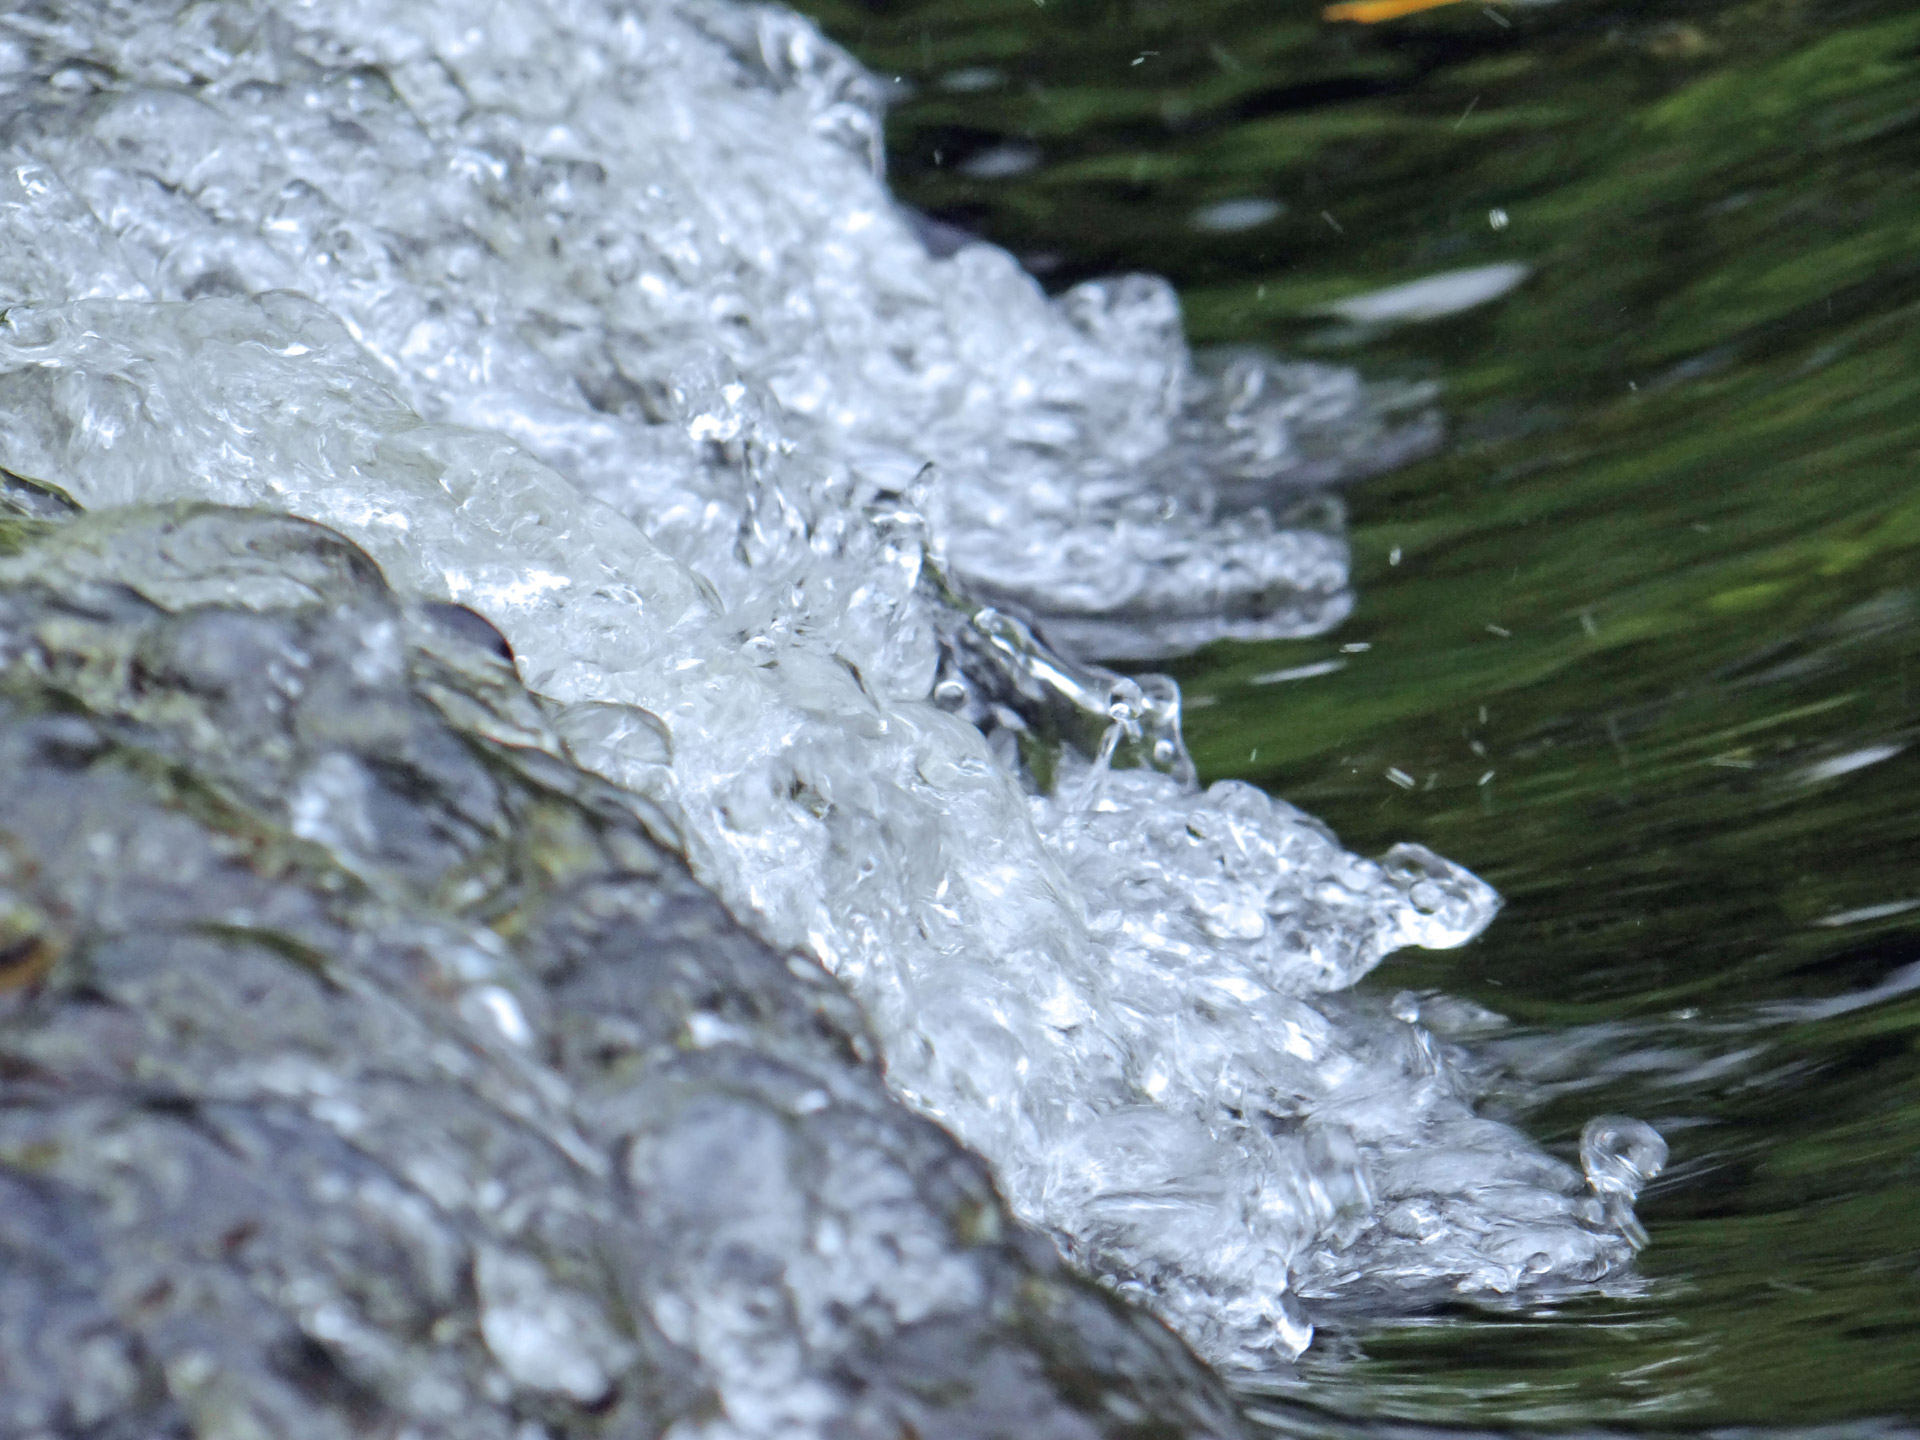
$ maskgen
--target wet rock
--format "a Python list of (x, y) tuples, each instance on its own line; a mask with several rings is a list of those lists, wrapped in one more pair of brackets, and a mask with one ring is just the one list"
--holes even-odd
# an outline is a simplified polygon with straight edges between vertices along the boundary
[(550, 1436), (1175, 1436), (1237, 1433), (1217, 1382), (1157, 1323), (1063, 1271), (1050, 1245), (1009, 1218), (981, 1162), (888, 1095), (858, 1009), (814, 962), (769, 950), (690, 878), (661, 816), (575, 766), (488, 627), (394, 597), (367, 556), (331, 530), (282, 515), (188, 505), (102, 511), (67, 522), (0, 517), (0, 1435), (117, 1437)]

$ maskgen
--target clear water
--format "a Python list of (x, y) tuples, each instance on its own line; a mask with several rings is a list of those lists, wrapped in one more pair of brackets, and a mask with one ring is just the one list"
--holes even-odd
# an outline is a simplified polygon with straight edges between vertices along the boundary
[[(1461, 1305), (1321, 1336), (1273, 1423), (1312, 1432), (1397, 1420), (1534, 1431), (1810, 1426), (1882, 1434), (1920, 1413), (1920, 998), (1915, 739), (1920, 730), (1920, 369), (1914, 339), (1920, 290), (1920, 14), (1900, 3), (1465, 4), (1377, 27), (1324, 25), (1310, 4), (969, 0), (880, 5), (821, 0), (816, 13), (869, 63), (906, 81), (890, 122), (893, 184), (923, 210), (1009, 245), (1052, 285), (1142, 267), (1176, 280), (1194, 339), (1355, 365), (1370, 382), (1437, 383), (1450, 438), (1435, 457), (1348, 489), (1357, 608), (1324, 640), (1214, 648), (1174, 667), (1188, 694), (1186, 732), (1204, 776), (1245, 776), (1327, 820), (1362, 853), (1410, 837), (1469, 865), (1506, 897), (1502, 915), (1464, 950), (1390, 958), (1360, 990), (1442, 992), (1508, 1017), (1474, 1046), (1513, 1080), (1505, 1112), (1564, 1153), (1599, 1109), (1646, 1116), (1671, 1142), (1673, 1162), (1642, 1198), (1644, 1291), (1503, 1313)], [(1417, 322), (1357, 319), (1333, 307), (1410, 281), (1524, 265), (1525, 279), (1501, 298)]]
[[(1802, 340), (1789, 257), (1729, 299), (1712, 258), (1662, 338), (1633, 335), (1553, 279), (1624, 286), (1607, 262), (1623, 197), (1583, 171), (1554, 231), (1533, 231), (1587, 136), (1576, 122), (1531, 113), (1524, 50), (1333, 38), (1250, 11), (940, 10), (962, 50), (944, 56), (929, 23), (827, 15), (887, 75), (916, 50), (925, 108), (897, 116), (900, 188), (953, 224), (999, 239), (1064, 293), (1051, 303), (1011, 259), (896, 211), (872, 176), (880, 92), (813, 32), (779, 15), (717, 5), (44, 8), (4, 18), (11, 78), (0, 465), (91, 507), (181, 493), (293, 509), (368, 545), (398, 583), (485, 610), (583, 758), (652, 797), (703, 875), (764, 935), (811, 953), (853, 989), (880, 1030), (895, 1087), (994, 1160), (1018, 1209), (1288, 1410), (1520, 1422), (1791, 1418), (1702, 1336), (1703, 1315), (1757, 1324), (1719, 1251), (1744, 1253), (1768, 1289), (1800, 1279), (1772, 1240), (1732, 1245), (1824, 1046), (1890, 1069), (1854, 1081), (1880, 1105), (1868, 1170), (1893, 1195), (1884, 1114), (1912, 1047), (1896, 1027), (1880, 1049), (1851, 1042), (1901, 1012), (1905, 961), (1824, 964), (1837, 937), (1898, 925), (1904, 891), (1724, 914), (1755, 885), (1750, 861), (1690, 872), (1674, 855), (1774, 826), (1775, 879), (1803, 799), (1858, 789), (1902, 815), (1897, 788), (1910, 631), (1893, 268), (1900, 176), (1857, 188), (1841, 256), (1861, 291), (1834, 333), (1860, 334), (1854, 350)], [(1833, 145), (1897, 146), (1912, 111), (1896, 105), (1914, 41), (1898, 16), (1837, 29), (1840, 80), (1783, 38), (1744, 59), (1765, 91), (1841, 108)], [(1699, 27), (1648, 34), (1620, 115), (1759, 144)], [(1501, 166), (1520, 163), (1481, 102), (1423, 117), (1428, 92), (1462, 68), (1549, 135), (1484, 207), (1443, 147), (1488, 136)], [(1478, 17), (1552, 53), (1564, 116), (1605, 87), (1607, 43), (1550, 17)], [(1320, 217), (1339, 261), (1322, 272), (1254, 238), (1329, 244), (1279, 188), (1288, 153), (1328, 145)], [(1691, 473), (1704, 462), (1782, 487), (1795, 455), (1850, 461), (1781, 511)], [(1107, 270), (1165, 270), (1184, 288), (1187, 329), (1308, 359), (1191, 358), (1171, 290)], [(1050, 653), (1005, 610), (1087, 659), (1170, 659), (1189, 692), (1190, 757), (1178, 690)], [(1731, 550), (1633, 544), (1656, 502), (1705, 545), (1729, 514), (1762, 516)], [(1441, 855), (1469, 853), (1526, 914), (1499, 920), (1456, 964), (1395, 954), (1409, 945), (1459, 946), (1489, 925), (1494, 892)], [(1648, 1215), (1656, 1242), (1635, 1268), (1634, 1194), (1674, 1137), (1678, 1164)], [(1305, 812), (1231, 780), (1202, 791), (1192, 764), (1260, 779), (1385, 860), (1358, 859)], [(1807, 1418), (1899, 1413), (1854, 1363), (1851, 1410), (1813, 1396)], [(1756, 914), (1813, 938), (1787, 962), (1748, 955)], [(1470, 196), (1446, 236), (1406, 195), (1444, 173), (1450, 194)], [(350, 823), (354, 800), (317, 771), (306, 824)], [(1736, 203), (1742, 252), (1782, 229), (1779, 207)], [(1741, 1360), (1776, 1386), (1812, 1330)], [(1051, 64), (1093, 76), (1050, 131)], [(1688, 404), (1741, 411), (1747, 463)], [(1800, 1109), (1816, 1170), (1843, 1106)], [(1850, 665), (1873, 677), (1841, 724), (1831, 685)], [(1327, 488), (1373, 473), (1347, 533)], [(1898, 1311), (1862, 1346), (1906, 1364)], [(1763, 338), (1746, 357), (1713, 326), (1727, 315)], [(1287, 91), (1332, 125), (1287, 132)], [(1885, 1243), (1859, 1236), (1895, 1298), (1912, 1272), (1884, 1269)]]
[[(334, 525), (368, 547), (402, 588), (476, 607), (501, 626), (576, 754), (653, 801), (703, 877), (769, 940), (810, 954), (850, 986), (878, 1030), (895, 1090), (988, 1156), (1012, 1205), (1094, 1273), (1151, 1306), (1223, 1367), (1284, 1377), (1320, 1321), (1411, 1310), (1458, 1293), (1510, 1300), (1631, 1287), (1635, 1193), (1666, 1156), (1658, 1134), (1620, 1116), (1595, 1120), (1571, 1165), (1477, 1107), (1490, 1073), (1445, 1033), (1456, 1008), (1411, 993), (1390, 1002), (1349, 988), (1396, 949), (1461, 945), (1492, 919), (1498, 897), (1475, 876), (1417, 844), (1363, 860), (1307, 815), (1241, 782), (1197, 786), (1172, 681), (1122, 678), (1083, 659), (1180, 654), (1210, 640), (1321, 631), (1351, 604), (1338, 508), (1318, 492), (1434, 445), (1430, 386), (1363, 383), (1350, 367), (1239, 356), (1193, 364), (1164, 281), (1084, 283), (1054, 302), (1000, 249), (931, 246), (875, 179), (875, 84), (794, 16), (722, 6), (434, 6), (54, 8), (10, 18), (0, 462), (18, 483), (95, 508), (177, 496), (268, 506)], [(368, 804), (353, 766), (318, 763), (298, 788), (297, 833), (346, 845)], [(1016, 604), (1084, 658), (1051, 652), (992, 601)]]

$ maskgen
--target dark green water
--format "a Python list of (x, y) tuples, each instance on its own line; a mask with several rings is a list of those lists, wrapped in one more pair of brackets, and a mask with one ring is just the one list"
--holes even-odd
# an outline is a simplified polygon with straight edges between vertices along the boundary
[[(1349, 493), (1359, 610), (1321, 641), (1217, 648), (1174, 667), (1192, 701), (1188, 735), (1206, 773), (1251, 778), (1324, 817), (1363, 852), (1415, 838), (1477, 869), (1510, 903), (1485, 940), (1457, 954), (1396, 957), (1369, 984), (1464, 995), (1513, 1020), (1475, 1045), (1514, 1077), (1510, 1114), (1566, 1153), (1587, 1115), (1623, 1111), (1659, 1125), (1675, 1159), (1641, 1207), (1653, 1237), (1637, 1292), (1511, 1315), (1464, 1309), (1325, 1338), (1263, 1414), (1294, 1431), (1363, 1418), (1507, 1429), (1672, 1431), (1826, 1425), (1873, 1434), (1920, 1414), (1920, 331), (1920, 5), (1882, 0), (1462, 5), (1378, 27), (1330, 26), (1300, 0), (818, 0), (808, 8), (869, 64), (914, 86), (891, 120), (892, 175), (902, 198), (1014, 249), (1051, 285), (1137, 268), (1175, 279), (1197, 344), (1249, 342), (1439, 384), (1452, 438), (1440, 454)], [(1328, 301), (1436, 272), (1509, 260), (1533, 272), (1506, 298), (1451, 318), (1365, 334), (1314, 313)], [(1195, 225), (1195, 214), (1229, 199), (1277, 202), (1273, 218), (1226, 234)]]

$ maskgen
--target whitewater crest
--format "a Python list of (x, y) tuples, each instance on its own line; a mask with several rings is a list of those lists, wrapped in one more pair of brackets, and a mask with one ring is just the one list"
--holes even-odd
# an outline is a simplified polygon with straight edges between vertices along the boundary
[[(1475, 1080), (1411, 995), (1386, 1005), (1347, 989), (1397, 947), (1459, 945), (1489, 923), (1498, 898), (1471, 874), (1414, 845), (1374, 862), (1348, 853), (1313, 819), (1240, 783), (1198, 789), (1180, 737), (1178, 690), (1062, 657), (1151, 658), (1222, 638), (1305, 634), (1337, 622), (1349, 604), (1338, 510), (1325, 488), (1432, 443), (1420, 396), (1366, 387), (1349, 371), (1240, 355), (1195, 363), (1166, 284), (1133, 276), (1046, 297), (1005, 253), (982, 244), (934, 257), (878, 179), (880, 88), (805, 22), (781, 10), (693, 0), (43, 4), (0, 18), (0, 468), (88, 509), (181, 497), (288, 511), (351, 535), (405, 592), (470, 605), (498, 624), (576, 757), (656, 805), (702, 879), (768, 941), (813, 955), (857, 996), (883, 1042), (892, 1087), (990, 1159), (1010, 1204), (1094, 1273), (1151, 1305), (1213, 1361), (1256, 1367), (1308, 1344), (1314, 1307), (1583, 1284), (1617, 1272), (1643, 1238), (1630, 1204), (1660, 1152), (1646, 1127), (1612, 1119), (1588, 1135), (1588, 1180), (1474, 1109)], [(344, 793), (318, 771), (301, 793), (317, 834)]]

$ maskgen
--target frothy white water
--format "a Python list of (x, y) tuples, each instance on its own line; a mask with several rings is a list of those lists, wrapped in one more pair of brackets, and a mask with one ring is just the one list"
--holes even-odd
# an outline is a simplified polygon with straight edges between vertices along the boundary
[(873, 173), (879, 137), (874, 83), (794, 16), (718, 3), (485, 0), (76, 5), (54, 0), (1, 17), (0, 466), (93, 507), (180, 495), (281, 508), (337, 526), (374, 552), (396, 584), (475, 606), (501, 625), (580, 758), (653, 799), (679, 826), (698, 872), (771, 941), (815, 954), (868, 1008), (899, 1091), (992, 1159), (1010, 1200), (1096, 1272), (1146, 1298), (1217, 1361), (1255, 1365), (1308, 1343), (1301, 1302), (1590, 1282), (1624, 1265), (1640, 1237), (1629, 1202), (1659, 1157), (1650, 1131), (1615, 1120), (1589, 1134), (1591, 1183), (1473, 1110), (1474, 1084), (1407, 998), (1387, 1010), (1343, 991), (1395, 947), (1460, 944), (1488, 923), (1498, 901), (1475, 877), (1415, 846), (1373, 863), (1347, 853), (1312, 819), (1243, 785), (1194, 786), (1171, 683), (1126, 681), (1050, 654), (1009, 607), (1081, 652), (1148, 656), (1223, 637), (1291, 634), (1334, 623), (1348, 604), (1337, 514), (1312, 491), (1427, 444), (1431, 424), (1344, 371), (1243, 357), (1192, 365), (1169, 289), (1140, 277), (1080, 287), (1054, 303), (990, 246), (930, 257)]

